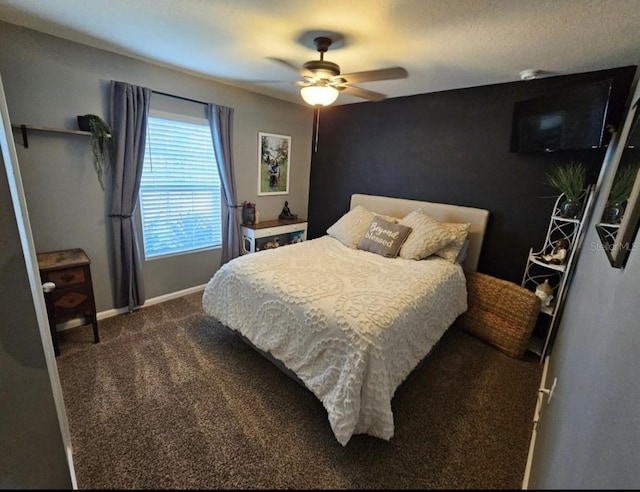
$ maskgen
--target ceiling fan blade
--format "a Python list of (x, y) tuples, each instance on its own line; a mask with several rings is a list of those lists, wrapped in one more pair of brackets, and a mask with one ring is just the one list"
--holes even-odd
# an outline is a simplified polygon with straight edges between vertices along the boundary
[(371, 100), (372, 101), (380, 101), (386, 99), (386, 95), (372, 91), (348, 85), (338, 86), (336, 87), (338, 90), (347, 94)]
[(274, 57), (267, 57), (268, 59), (285, 66), (293, 70), (299, 74), (304, 77), (311, 77), (311, 78), (315, 77), (314, 73), (307, 69), (293, 65), (285, 60)]
[(391, 68), (358, 72), (343, 74), (337, 76), (345, 80), (349, 83), (355, 83), (372, 81), (385, 80), (404, 78), (408, 77), (408, 72), (403, 67), (391, 67)]

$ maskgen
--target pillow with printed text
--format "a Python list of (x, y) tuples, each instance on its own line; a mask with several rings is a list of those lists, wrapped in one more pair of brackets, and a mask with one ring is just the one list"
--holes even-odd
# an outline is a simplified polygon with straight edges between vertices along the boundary
[(402, 245), (405, 241), (411, 232), (411, 228), (394, 222), (383, 219), (381, 216), (374, 216), (357, 245), (358, 249), (374, 253), (389, 258), (395, 258), (398, 254)]

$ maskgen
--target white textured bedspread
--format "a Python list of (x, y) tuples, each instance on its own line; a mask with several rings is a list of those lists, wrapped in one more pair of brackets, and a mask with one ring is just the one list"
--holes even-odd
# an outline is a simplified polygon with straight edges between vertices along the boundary
[(417, 261), (399, 258), (389, 259), (372, 253), (347, 248), (329, 235), (317, 239), (239, 257), (222, 266), (208, 283), (203, 295), (203, 311), (228, 327), (241, 333), (260, 349), (270, 353), (296, 374), (325, 406), (333, 433), (340, 443), (345, 446), (353, 434), (364, 433), (388, 440), (393, 436), (394, 428), (391, 400), (398, 386), (427, 354), (457, 317), (468, 309), (465, 278), (461, 267), (438, 257)]

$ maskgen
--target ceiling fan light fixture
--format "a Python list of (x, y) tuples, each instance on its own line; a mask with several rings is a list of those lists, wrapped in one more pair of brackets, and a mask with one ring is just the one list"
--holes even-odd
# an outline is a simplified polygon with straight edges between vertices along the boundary
[(337, 98), (340, 92), (335, 88), (328, 85), (311, 85), (302, 88), (300, 92), (303, 99), (306, 103), (312, 106), (327, 106), (333, 103)]

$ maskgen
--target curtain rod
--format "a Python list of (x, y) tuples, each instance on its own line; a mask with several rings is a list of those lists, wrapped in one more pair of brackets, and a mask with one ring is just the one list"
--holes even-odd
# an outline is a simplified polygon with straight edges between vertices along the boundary
[(204, 105), (208, 105), (209, 103), (189, 98), (175, 95), (167, 93), (154, 90), (152, 90), (152, 93), (156, 94), (170, 97), (187, 101), (195, 103)]

